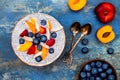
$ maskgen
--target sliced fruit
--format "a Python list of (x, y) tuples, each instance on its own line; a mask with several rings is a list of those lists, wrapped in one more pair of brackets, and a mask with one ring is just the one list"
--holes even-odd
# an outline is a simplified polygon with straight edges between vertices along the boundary
[(49, 46), (42, 42), (40, 44), (41, 46), (46, 48), (49, 49)]
[(41, 34), (45, 34), (46, 32), (46, 28), (45, 28), (41, 26), (40, 27), (40, 32)]
[(32, 55), (30, 54), (35, 54), (36, 49), (35, 45), (32, 45), (28, 50), (27, 54)]
[(112, 41), (115, 37), (115, 34), (113, 30), (112, 31), (112, 26), (108, 25), (106, 25), (102, 27), (97, 31), (97, 34), (96, 34), (99, 41), (103, 43), (108, 43)]
[(20, 35), (22, 37), (29, 35), (28, 34), (28, 30), (26, 28), (25, 31), (24, 29)]
[(30, 37), (24, 36), (23, 39), (27, 41), (32, 41), (34, 40)]
[(34, 55), (34, 58), (42, 55), (42, 51), (40, 51), (38, 52)]
[(47, 39), (46, 43), (49, 47), (53, 46), (55, 43), (55, 39), (52, 38), (48, 40)]
[(47, 34), (46, 32), (47, 39), (50, 39), (50, 32), (48, 28), (46, 28)]
[(29, 41), (24, 42), (26, 43), (20, 45), (18, 48), (18, 50), (22, 52), (26, 51), (31, 47), (33, 43)]
[(39, 51), (36, 46), (35, 54), (36, 53), (40, 52)]
[(88, 0), (68, 0), (68, 5), (71, 10), (77, 11), (81, 9), (86, 5), (87, 1)]
[(47, 57), (48, 51), (48, 49), (44, 47), (42, 47), (42, 55), (41, 56), (43, 60)]
[(28, 21), (25, 21), (28, 26), (33, 33), (35, 34), (36, 33), (36, 29), (35, 25)]
[(52, 27), (53, 29), (51, 21), (49, 19), (48, 21), (48, 28), (51, 32)]
[(34, 18), (30, 18), (30, 22), (34, 25), (36, 24), (36, 20)]

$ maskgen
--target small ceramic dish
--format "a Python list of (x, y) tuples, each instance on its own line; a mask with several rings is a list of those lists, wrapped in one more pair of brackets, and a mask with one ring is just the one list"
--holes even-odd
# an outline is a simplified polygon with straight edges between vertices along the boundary
[[(65, 35), (63, 27), (56, 19), (49, 15), (41, 13), (35, 13), (26, 16), (19, 21), (18, 22), (14, 28), (12, 32), (12, 47), (15, 53), (20, 60), (25, 63), (31, 66), (45, 66), (52, 63), (53, 62), (57, 59), (58, 59), (62, 52), (64, 48), (65, 44)], [(40, 35), (45, 35), (46, 37), (43, 37), (42, 40), (41, 40), (41, 36), (40, 39), (41, 41), (37, 44), (36, 43), (34, 40), (36, 37), (36, 33), (40, 33)], [(28, 37), (28, 33), (25, 36), (26, 32), (31, 32), (35, 36), (33, 37), (29, 37), (31, 34)], [(42, 46), (42, 50), (37, 50), (38, 48), (38, 46), (36, 45)], [(54, 32), (57, 34), (53, 34), (53, 37), (51, 35), (52, 32)], [(50, 41), (51, 37), (53, 38), (54, 36), (54, 40), (51, 40)], [(37, 56), (43, 56), (38, 58), (37, 57), (37, 62), (36, 59)], [(53, 50), (49, 51), (50, 48), (53, 48)], [(20, 38), (25, 39), (20, 41)], [(43, 41), (46, 38), (48, 39), (45, 41)], [(46, 48), (47, 49), (43, 49), (43, 46)], [(40, 28), (42, 25), (42, 29)], [(51, 51), (51, 55), (50, 53)], [(39, 48), (40, 49), (40, 46)], [(41, 59), (43, 60), (40, 60)]]
[[(104, 60), (100, 59), (94, 59), (96, 60), (91, 60), (87, 62), (84, 63), (81, 67), (79, 72), (78, 73), (78, 80), (118, 80), (117, 73), (113, 66), (108, 62)], [(109, 66), (104, 65), (106, 64)], [(88, 66), (89, 65), (91, 66)]]

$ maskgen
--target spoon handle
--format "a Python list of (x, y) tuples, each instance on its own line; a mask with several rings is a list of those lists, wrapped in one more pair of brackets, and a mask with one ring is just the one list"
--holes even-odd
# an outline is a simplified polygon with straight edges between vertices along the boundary
[(83, 38), (84, 34), (81, 34), (81, 35), (73, 46), (71, 47), (70, 54), (72, 54), (72, 52), (81, 39)]

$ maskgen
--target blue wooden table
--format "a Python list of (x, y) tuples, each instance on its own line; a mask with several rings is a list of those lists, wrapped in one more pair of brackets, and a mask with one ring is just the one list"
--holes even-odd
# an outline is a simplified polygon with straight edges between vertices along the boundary
[[(112, 64), (115, 68), (117, 71), (119, 77), (120, 75), (120, 0), (88, 0), (87, 4), (82, 10), (75, 12), (70, 10), (67, 5), (67, 0), (0, 0), (0, 80), (76, 80), (78, 71), (83, 63), (89, 60), (97, 58), (104, 59)], [(11, 34), (12, 30), (17, 22), (18, 21), (23, 17), (29, 14), (34, 13), (39, 13), (37, 12), (45, 13), (50, 15), (54, 17), (63, 25), (65, 30), (67, 43), (63, 52), (59, 59), (58, 59), (53, 63), (47, 66), (43, 67), (32, 67), (27, 65), (23, 63), (17, 58), (12, 49), (11, 44)], [(114, 41), (106, 45), (115, 49), (115, 54), (111, 55), (107, 54), (106, 50), (107, 48), (106, 46), (102, 44), (97, 40), (95, 35), (97, 30), (102, 26), (106, 24), (104, 24), (100, 23), (97, 19), (94, 13), (94, 9), (97, 4), (104, 1), (108, 1), (114, 4), (116, 8), (116, 15), (114, 20), (110, 23), (109, 24), (114, 27), (113, 28), (116, 34), (116, 37)], [(91, 23), (92, 25), (92, 33), (85, 38), (89, 39), (89, 45), (86, 46), (90, 49), (88, 50), (90, 50), (88, 54), (82, 54), (80, 49), (83, 47), (80, 42), (74, 51), (73, 57), (74, 57), (73, 61), (73, 65), (69, 68), (67, 68), (65, 64), (61, 61), (61, 59), (64, 54), (69, 48), (72, 34), (69, 30), (70, 25), (75, 21), (79, 21), (83, 26), (86, 23)]]

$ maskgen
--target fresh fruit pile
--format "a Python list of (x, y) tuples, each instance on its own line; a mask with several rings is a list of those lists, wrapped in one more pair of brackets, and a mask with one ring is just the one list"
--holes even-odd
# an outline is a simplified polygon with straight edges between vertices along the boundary
[(93, 60), (89, 62), (88, 62), (83, 66), (82, 67), (79, 74), (79, 80), (116, 80), (116, 73), (113, 67), (112, 66), (112, 65), (105, 61), (101, 60)]
[(30, 29), (30, 31), (26, 29), (25, 29), (20, 33), (19, 38), (20, 36), (19, 41), (20, 46), (19, 44), (18, 49), (18, 50), (22, 52), (27, 52), (28, 55), (34, 55), (35, 60), (38, 62), (40, 62), (40, 61), (45, 59), (47, 56), (49, 52), (50, 54), (54, 53), (54, 48), (52, 47), (55, 43), (55, 38), (57, 37), (57, 33), (52, 31), (51, 31), (53, 27), (52, 28), (52, 24), (50, 20), (46, 21), (48, 20), (41, 20), (39, 25), (37, 21), (37, 20), (33, 18), (29, 19), (31, 20), (26, 20), (25, 22), (26, 26)]

